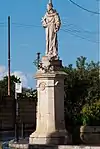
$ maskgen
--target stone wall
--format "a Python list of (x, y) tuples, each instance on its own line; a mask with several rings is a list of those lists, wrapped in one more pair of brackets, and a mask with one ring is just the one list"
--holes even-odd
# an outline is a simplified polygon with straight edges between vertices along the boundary
[[(15, 100), (9, 97), (5, 97), (4, 99), (0, 100), (0, 130), (13, 130), (15, 126)], [(36, 105), (33, 99), (20, 99), (22, 100), (18, 100), (19, 110), (19, 122), (20, 124), (24, 123), (26, 128), (32, 128), (32, 130), (35, 126), (36, 116)]]
[(14, 110), (14, 100), (11, 99), (13, 98), (8, 97), (10, 98), (6, 97), (1, 100), (0, 101), (0, 130), (3, 130), (10, 129), (14, 128), (14, 119), (15, 115)]

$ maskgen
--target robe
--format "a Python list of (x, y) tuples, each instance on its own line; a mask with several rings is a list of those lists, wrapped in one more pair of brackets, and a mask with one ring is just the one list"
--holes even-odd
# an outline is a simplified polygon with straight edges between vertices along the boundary
[(59, 15), (54, 9), (50, 14), (50, 12), (46, 12), (46, 13), (42, 21), (42, 24), (45, 29), (46, 33), (46, 50), (45, 55), (51, 58), (57, 58), (58, 56), (58, 44), (57, 37), (57, 33), (60, 28), (61, 23)]

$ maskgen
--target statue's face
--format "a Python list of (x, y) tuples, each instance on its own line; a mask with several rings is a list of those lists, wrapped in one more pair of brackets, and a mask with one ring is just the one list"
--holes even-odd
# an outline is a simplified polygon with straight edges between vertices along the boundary
[(48, 3), (47, 8), (48, 11), (52, 10), (52, 5), (49, 5)]

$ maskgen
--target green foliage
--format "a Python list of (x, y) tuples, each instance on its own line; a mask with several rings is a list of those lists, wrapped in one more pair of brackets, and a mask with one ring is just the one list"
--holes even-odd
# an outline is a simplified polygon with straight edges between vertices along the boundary
[[(22, 94), (18, 94), (18, 97), (22, 99), (23, 98), (25, 99), (30, 98), (34, 98), (32, 99), (37, 100), (37, 91), (32, 89), (31, 87), (31, 89), (23, 88), (22, 89)], [(0, 81), (0, 98), (2, 99), (3, 96), (7, 96), (8, 92), (8, 77), (7, 76), (5, 77), (1, 80)], [(13, 75), (12, 75), (10, 79), (11, 85), (11, 96), (14, 97), (15, 97), (15, 83), (21, 83), (20, 78), (18, 78)]]
[(100, 101), (99, 101), (97, 102), (96, 102), (90, 105), (88, 104), (84, 105), (81, 112), (82, 114), (82, 119), (83, 125), (100, 125)]
[[(96, 112), (100, 110), (99, 102), (100, 98), (100, 76), (99, 74), (100, 70), (100, 66), (98, 61), (97, 63), (92, 61), (88, 63), (87, 62), (85, 57), (81, 56), (82, 57), (77, 58), (76, 65), (74, 68), (72, 64), (71, 64), (63, 68), (63, 71), (67, 73), (67, 75), (65, 79), (65, 104), (65, 114), (66, 124), (71, 126), (72, 125), (81, 125), (85, 124), (95, 125), (95, 123), (98, 124), (98, 120), (100, 120), (99, 114), (100, 112), (96, 114)], [(37, 100), (37, 91), (32, 89), (23, 88), (23, 91), (21, 95), (19, 96), (22, 98), (32, 98), (35, 100)], [(0, 81), (0, 95), (7, 95), (7, 90), (8, 78), (6, 77), (4, 77), (4, 79)], [(11, 95), (15, 96), (14, 95), (14, 82), (18, 83), (19, 81), (20, 83), (20, 79), (16, 78), (15, 76), (11, 76)], [(90, 114), (89, 111), (92, 111), (92, 115), (90, 118)]]
[(89, 63), (86, 62), (86, 58), (81, 56), (81, 57), (78, 58), (76, 62), (76, 67), (72, 68), (74, 67), (71, 65), (68, 66), (63, 68), (64, 72), (68, 73), (65, 79), (65, 111), (66, 123), (69, 125), (82, 125), (83, 123), (81, 117), (81, 111), (84, 105), (87, 104), (91, 104), (99, 100), (100, 98), (100, 86), (99, 69), (100, 71), (99, 63), (96, 63), (92, 61)]
[[(0, 81), (0, 96), (7, 96), (8, 92), (7, 94), (8, 90), (8, 77), (6, 76), (1, 80)], [(19, 78), (18, 78), (13, 75), (10, 77), (11, 87), (11, 96), (14, 96), (15, 94), (15, 83), (20, 83), (21, 82)]]
[(31, 98), (36, 101), (37, 101), (37, 90), (35, 90), (31, 88), (32, 89), (23, 88), (22, 90), (22, 94), (20, 94), (19, 98), (28, 99), (26, 98)]

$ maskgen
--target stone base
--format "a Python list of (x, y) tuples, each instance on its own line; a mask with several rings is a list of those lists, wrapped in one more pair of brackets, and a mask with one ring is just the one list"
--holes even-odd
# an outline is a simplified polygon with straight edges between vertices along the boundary
[(98, 145), (96, 144), (100, 145), (100, 126), (81, 126), (80, 129), (80, 137), (83, 143), (87, 144)]
[(48, 73), (55, 71), (60, 71), (62, 68), (62, 60), (56, 59), (58, 60), (53, 59), (55, 60), (51, 60), (47, 57), (49, 56), (43, 56), (41, 62), (40, 61), (38, 72), (42, 72), (42, 73), (46, 72), (50, 72)]
[(66, 131), (58, 131), (60, 132), (54, 131), (56, 132), (44, 134), (42, 133), (36, 132), (31, 135), (29, 139), (29, 143), (30, 145), (35, 144), (49, 144), (53, 145), (51, 144), (56, 145), (62, 145), (71, 144), (71, 139)]
[(63, 146), (59, 145), (35, 145), (21, 144), (17, 144), (13, 143), (8, 146), (12, 149), (17, 149), (15, 148), (20, 149), (100, 149), (100, 146), (83, 146), (85, 145), (76, 146), (72, 145), (74, 146), (61, 145)]
[(58, 146), (54, 145), (56, 146), (52, 146), (48, 145), (50, 146), (43, 145), (45, 146), (41, 145), (32, 145), (34, 146), (29, 146), (29, 149), (100, 149), (100, 147), (94, 146), (73, 146), (75, 145), (71, 146), (66, 146), (68, 145), (60, 146), (61, 145)]

